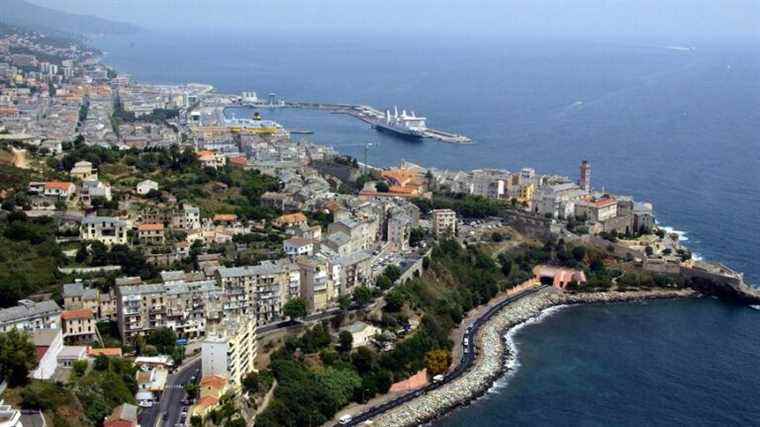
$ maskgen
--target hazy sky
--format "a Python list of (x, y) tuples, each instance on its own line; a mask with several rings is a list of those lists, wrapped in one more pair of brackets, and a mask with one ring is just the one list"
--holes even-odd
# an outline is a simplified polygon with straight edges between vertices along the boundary
[(30, 0), (37, 4), (77, 13), (83, 13), (132, 22), (148, 28), (252, 28), (292, 30), (321, 30), (413, 33), (470, 34), (510, 34), (556, 36), (612, 36), (665, 36), (689, 38), (751, 37), (756, 39), (760, 33), (760, 0), (381, 0), (377, 1), (355, 0), (49, 0)]

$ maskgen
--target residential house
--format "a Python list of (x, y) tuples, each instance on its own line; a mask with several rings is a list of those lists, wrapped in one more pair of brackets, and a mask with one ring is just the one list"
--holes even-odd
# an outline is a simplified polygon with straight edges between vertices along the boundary
[(113, 217), (88, 216), (83, 219), (80, 228), (80, 239), (86, 241), (98, 241), (108, 246), (119, 244), (128, 244), (127, 228), (128, 229), (126, 222)]
[(136, 189), (138, 194), (143, 196), (147, 195), (151, 191), (159, 191), (159, 184), (152, 180), (143, 180), (137, 184)]
[(299, 227), (307, 225), (307, 218), (302, 212), (296, 212), (298, 213), (286, 214), (281, 216), (273, 220), (272, 222), (274, 226), (282, 228), (288, 228)]
[(63, 348), (63, 334), (60, 328), (54, 329), (36, 329), (31, 332), (31, 339), (36, 349), (37, 366), (30, 374), (31, 378), (45, 380), (52, 378), (58, 364), (57, 359), (59, 354)]
[(112, 412), (103, 422), (103, 427), (140, 427), (138, 420), (138, 407), (127, 403), (123, 403), (115, 408)]
[(164, 225), (162, 223), (158, 223), (150, 224), (146, 223), (138, 225), (137, 232), (139, 241), (144, 244), (157, 245), (161, 245), (165, 243)]
[(79, 161), (74, 164), (74, 167), (70, 171), (70, 176), (81, 181), (90, 180), (97, 180), (97, 175), (94, 170), (91, 162), (87, 161)]
[(371, 343), (371, 339), (382, 331), (378, 328), (361, 321), (357, 321), (341, 329), (341, 331), (348, 331), (352, 336), (352, 348), (356, 348), (369, 345)]
[(305, 239), (298, 237), (293, 237), (284, 241), (283, 242), (283, 249), (286, 255), (291, 256), (291, 257), (295, 256), (314, 255), (314, 241)]
[(69, 182), (53, 181), (45, 182), (44, 185), (43, 195), (47, 197), (56, 197), (64, 200), (68, 200), (74, 195), (76, 191), (76, 187), (73, 183)]

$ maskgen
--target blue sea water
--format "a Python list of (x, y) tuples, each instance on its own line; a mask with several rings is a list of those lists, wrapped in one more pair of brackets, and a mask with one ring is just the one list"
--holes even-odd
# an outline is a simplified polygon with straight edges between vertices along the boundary
[[(333, 146), (363, 160), (365, 142), (377, 143), (369, 152), (370, 164), (393, 165), (404, 159), (432, 166), (455, 169), (535, 167), (539, 172), (576, 176), (581, 159), (591, 160), (593, 186), (653, 202), (660, 222), (686, 232), (687, 244), (702, 257), (721, 261), (746, 274), (748, 281), (760, 284), (760, 93), (760, 47), (742, 41), (701, 43), (690, 49), (674, 48), (671, 40), (490, 40), (432, 38), (402, 39), (391, 36), (258, 33), (252, 30), (249, 34), (143, 33), (128, 37), (95, 40), (108, 54), (105, 61), (143, 81), (158, 83), (205, 82), (228, 94), (255, 89), (261, 96), (273, 91), (287, 99), (362, 104), (383, 108), (396, 105), (426, 116), (430, 126), (463, 133), (476, 141), (470, 146), (409, 142), (375, 133), (365, 124), (349, 117), (307, 111), (271, 110), (263, 114), (290, 128), (316, 131), (308, 139)], [(760, 407), (755, 398), (760, 378), (751, 372), (758, 355), (757, 314), (750, 309), (706, 301), (572, 308), (526, 330), (516, 340), (526, 368), (494, 395), (442, 422), (465, 426), (474, 414), (484, 415), (483, 424), (746, 424)], [(585, 409), (585, 418), (572, 418)]]

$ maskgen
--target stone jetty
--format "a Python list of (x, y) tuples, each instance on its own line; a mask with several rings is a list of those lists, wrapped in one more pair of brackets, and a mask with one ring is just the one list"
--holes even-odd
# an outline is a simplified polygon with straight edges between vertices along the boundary
[(373, 425), (388, 426), (413, 426), (430, 421), (459, 406), (465, 405), (484, 394), (500, 376), (505, 373), (505, 362), (508, 350), (504, 336), (509, 329), (541, 314), (543, 310), (558, 305), (588, 303), (608, 303), (654, 299), (681, 298), (696, 296), (696, 292), (690, 289), (587, 293), (569, 294), (559, 292), (553, 289), (546, 289), (525, 297), (505, 307), (478, 331), (477, 338), (479, 353), (473, 366), (461, 377), (377, 417), (373, 421)]

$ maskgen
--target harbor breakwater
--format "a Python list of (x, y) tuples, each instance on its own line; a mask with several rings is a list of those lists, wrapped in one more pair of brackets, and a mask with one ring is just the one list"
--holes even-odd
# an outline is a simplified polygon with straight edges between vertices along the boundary
[(513, 364), (508, 363), (514, 356), (515, 350), (507, 339), (508, 332), (531, 320), (540, 316), (544, 311), (553, 307), (572, 304), (629, 302), (658, 299), (684, 298), (698, 296), (697, 292), (690, 289), (586, 293), (571, 294), (559, 292), (550, 288), (522, 298), (505, 307), (478, 331), (477, 336), (478, 355), (472, 367), (462, 376), (374, 419), (373, 425), (388, 426), (412, 426), (431, 421), (460, 406), (464, 406), (486, 393), (492, 386), (496, 380), (508, 372)]

